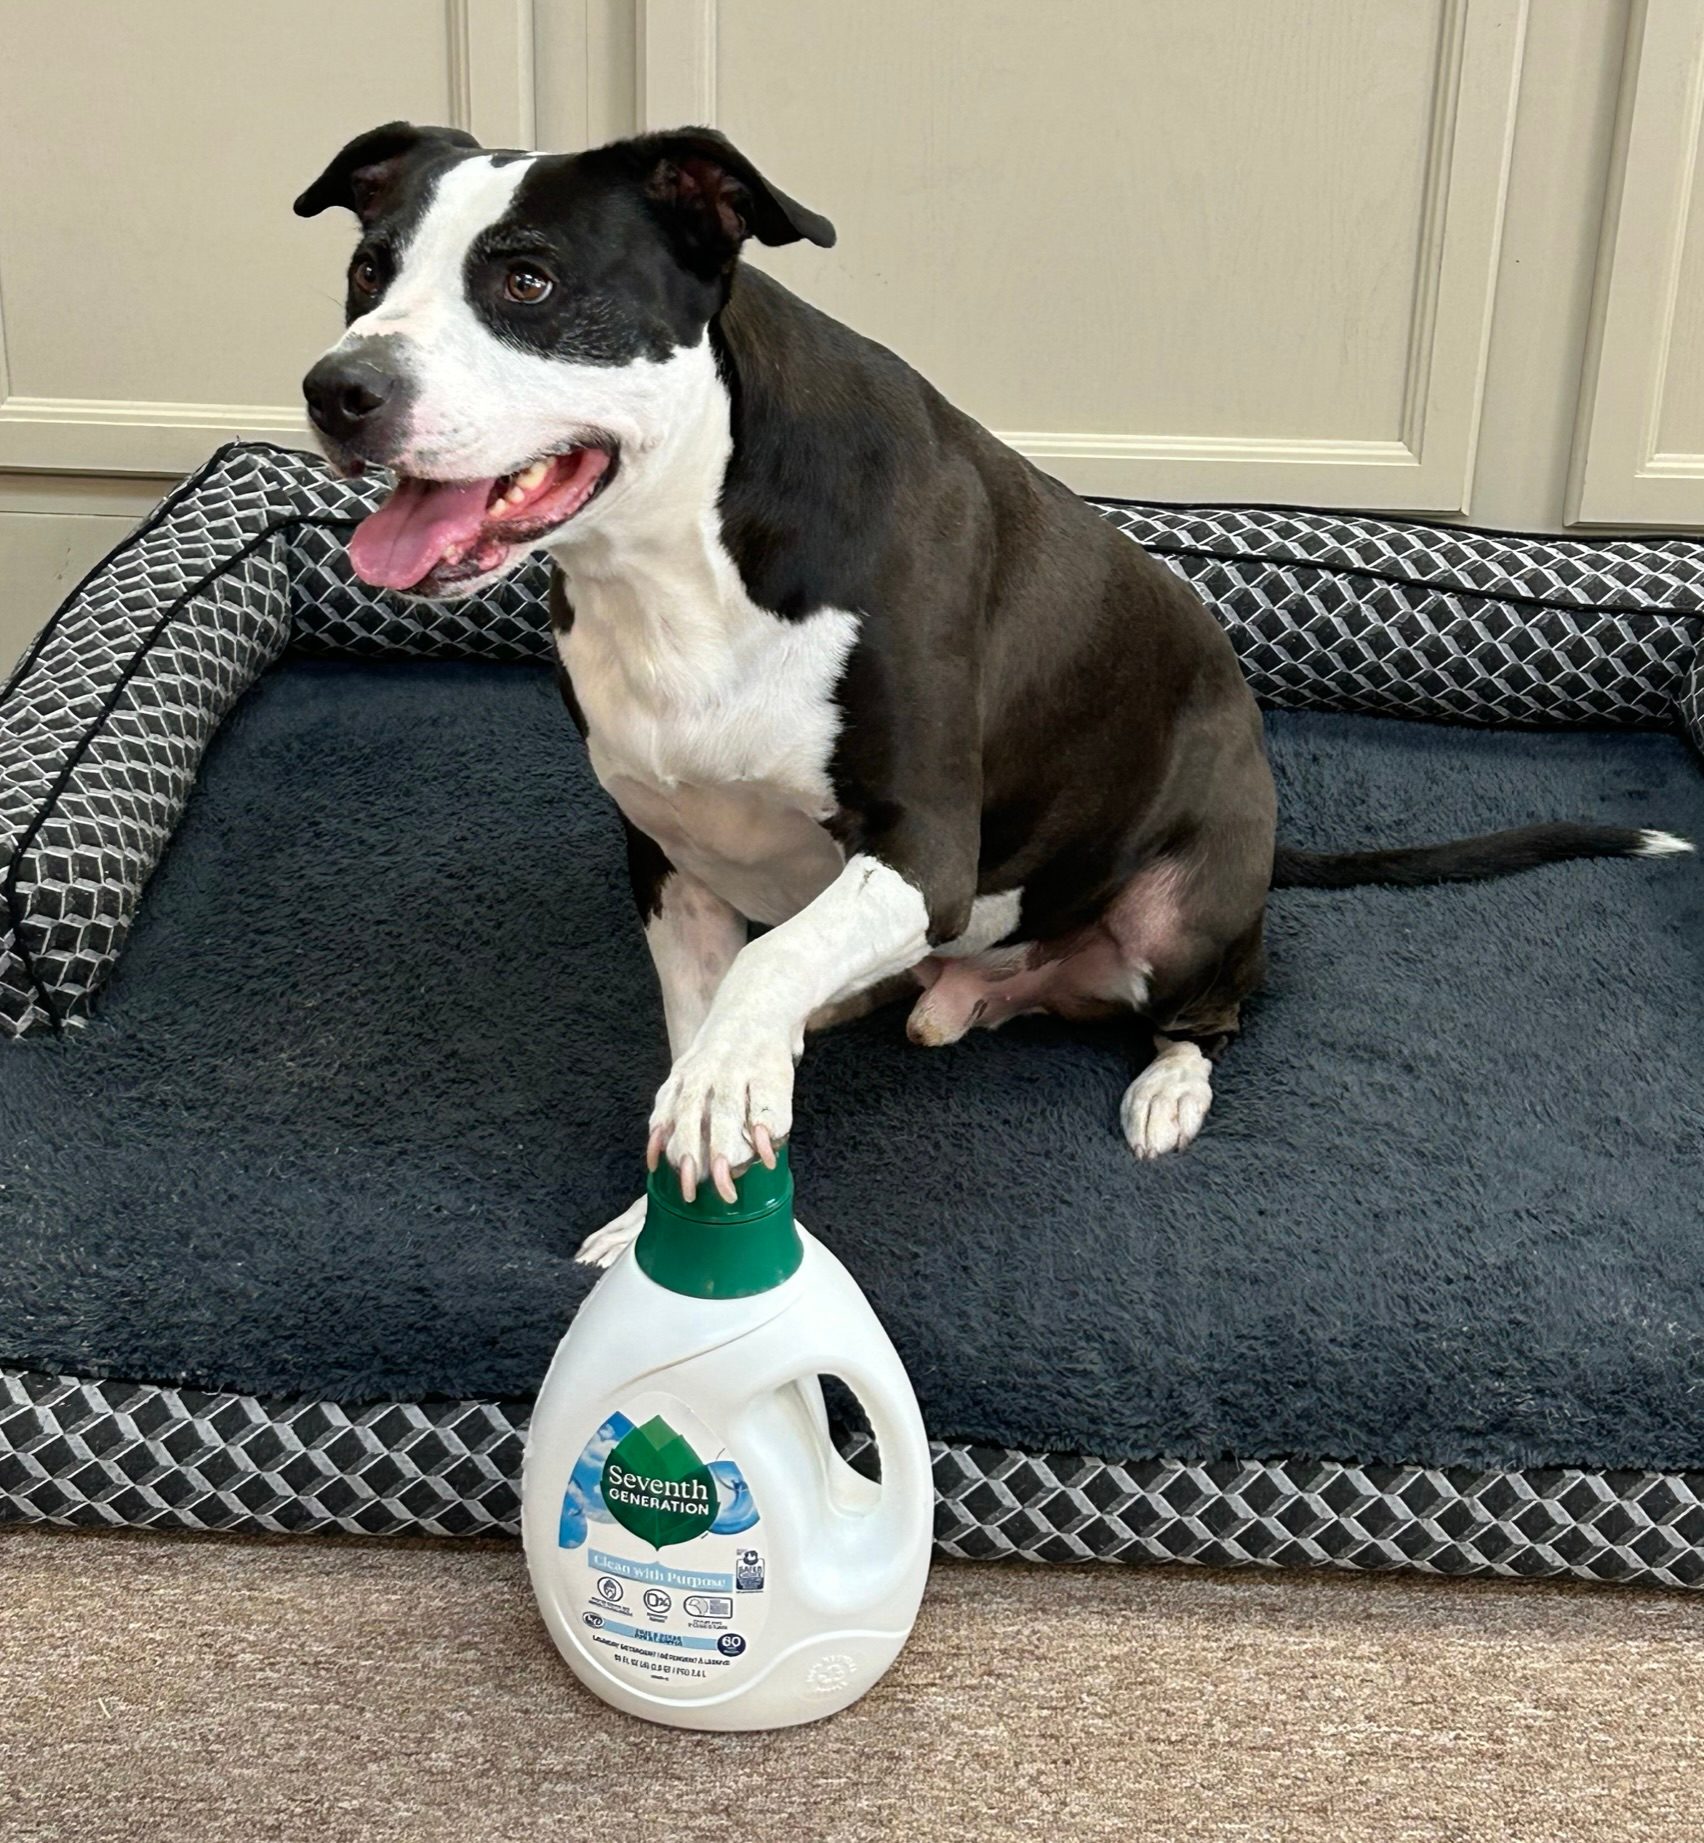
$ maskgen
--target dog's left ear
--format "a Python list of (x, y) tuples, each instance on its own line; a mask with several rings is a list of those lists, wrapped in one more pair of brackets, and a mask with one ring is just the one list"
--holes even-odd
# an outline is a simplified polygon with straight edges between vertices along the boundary
[(772, 246), (807, 240), (825, 249), (833, 246), (837, 237), (831, 222), (787, 196), (771, 183), (720, 133), (703, 127), (645, 136), (637, 145), (650, 166), (645, 188), (647, 196), (668, 208), (670, 216), (706, 254), (718, 257), (722, 265), (731, 262), (748, 236)]
[(353, 211), (365, 226), (376, 216), (388, 187), (406, 167), (428, 154), (455, 149), (478, 149), (480, 144), (471, 134), (449, 127), (420, 127), (398, 120), (370, 131), (349, 142), (313, 183), (294, 200), (294, 213), (309, 218), (335, 206)]

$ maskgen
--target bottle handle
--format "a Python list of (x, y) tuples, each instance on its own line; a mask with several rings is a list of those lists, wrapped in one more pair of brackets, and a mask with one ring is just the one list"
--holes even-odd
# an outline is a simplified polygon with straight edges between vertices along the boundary
[[(842, 1353), (790, 1364), (780, 1386), (831, 1374), (850, 1386), (870, 1420), (881, 1463), (878, 1501), (869, 1510), (840, 1513), (858, 1519), (860, 1548), (883, 1558), (868, 1568), (859, 1599), (878, 1599), (897, 1587), (912, 1564), (909, 1548), (911, 1505), (923, 1503), (932, 1530), (934, 1490), (927, 1436), (915, 1398), (907, 1384), (899, 1401), (876, 1372), (866, 1368), (860, 1360)], [(866, 1540), (873, 1530), (877, 1540), (871, 1544)]]

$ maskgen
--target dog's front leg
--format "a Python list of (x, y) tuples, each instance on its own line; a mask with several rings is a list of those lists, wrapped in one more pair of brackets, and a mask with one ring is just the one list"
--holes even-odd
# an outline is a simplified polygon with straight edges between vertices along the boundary
[(696, 878), (678, 871), (663, 885), (658, 911), (646, 921), (646, 937), (661, 991), (671, 1062), (689, 1047), (709, 1013), (722, 981), (746, 942), (746, 919)]
[(724, 975), (747, 940), (747, 920), (697, 877), (676, 867), (658, 844), (623, 815), (630, 883), (659, 983), (671, 1062), (678, 1059), (701, 1027)]
[(647, 1155), (652, 1166), (664, 1155), (679, 1171), (683, 1193), (690, 1198), (703, 1176), (730, 1202), (735, 1196), (732, 1173), (755, 1158), (773, 1163), (773, 1147), (791, 1128), (794, 1063), (802, 1050), (806, 1020), (822, 1005), (849, 997), (871, 984), (915, 965), (969, 908), (969, 885), (957, 902), (926, 898), (923, 883), (867, 851), (851, 857), (833, 883), (793, 917), (742, 948), (723, 979), (703, 1024), (658, 1094)]
[[(630, 876), (662, 998), (671, 1064), (679, 1060), (706, 1019), (723, 979), (747, 940), (746, 919), (697, 878), (676, 868), (648, 836), (626, 822)], [(646, 1200), (643, 1196), (583, 1241), (575, 1258), (599, 1267), (609, 1265), (637, 1236), (644, 1222)]]

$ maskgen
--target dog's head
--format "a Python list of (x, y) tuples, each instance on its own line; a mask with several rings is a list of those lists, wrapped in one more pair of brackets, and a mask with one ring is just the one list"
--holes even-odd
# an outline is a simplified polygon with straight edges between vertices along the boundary
[(356, 215), (362, 232), (348, 271), (345, 333), (303, 379), (310, 416), (332, 464), (351, 474), (377, 464), (397, 473), (393, 496), (358, 528), (349, 548), (358, 575), (375, 584), (438, 599), (471, 593), (580, 518), (594, 525), (612, 501), (643, 490), (648, 462), (699, 406), (707, 373), (706, 335), (744, 241), (834, 243), (833, 226), (775, 189), (723, 136), (701, 128), (646, 136), (569, 157), (485, 151), (462, 131), (391, 123), (351, 141), (294, 204), (302, 217), (339, 205)]

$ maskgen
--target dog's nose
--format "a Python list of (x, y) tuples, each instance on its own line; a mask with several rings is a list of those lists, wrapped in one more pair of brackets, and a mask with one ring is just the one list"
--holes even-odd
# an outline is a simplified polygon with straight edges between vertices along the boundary
[(349, 443), (373, 428), (375, 419), (389, 400), (395, 388), (396, 379), (365, 360), (332, 353), (320, 359), (303, 379), (303, 390), (311, 419), (326, 435), (339, 442)]

